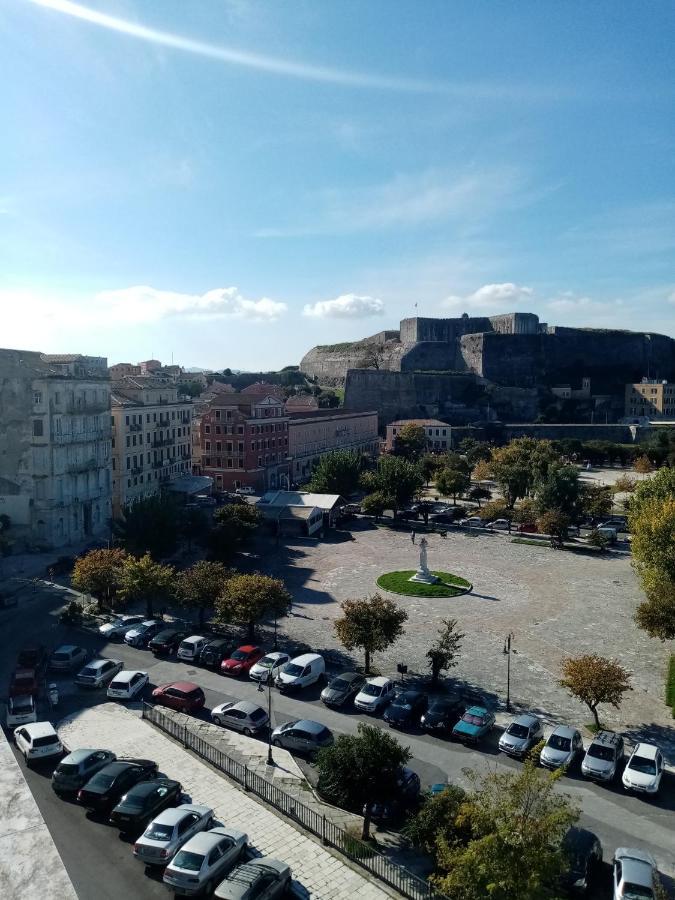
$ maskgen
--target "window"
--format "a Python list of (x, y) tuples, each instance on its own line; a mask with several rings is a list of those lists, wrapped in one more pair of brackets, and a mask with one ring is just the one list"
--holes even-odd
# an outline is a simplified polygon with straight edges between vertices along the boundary
[(125, 416), (125, 425), (128, 426), (129, 426), (130, 422), (130, 420), (129, 416)]
[(33, 421), (33, 436), (43, 436), (43, 424), (42, 420), (37, 419)]
[(35, 405), (39, 405), (42, 404), (42, 392), (36, 390), (33, 394), (33, 401)]
[(210, 434), (211, 432), (211, 430), (210, 425), (205, 425), (204, 430), (206, 434)]
[(205, 451), (210, 451), (211, 447), (211, 443), (210, 441), (206, 441), (205, 444)]

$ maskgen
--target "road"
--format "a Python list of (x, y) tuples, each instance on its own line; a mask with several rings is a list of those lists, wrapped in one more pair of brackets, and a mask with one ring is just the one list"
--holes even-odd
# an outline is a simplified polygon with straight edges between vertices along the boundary
[[(173, 660), (156, 660), (150, 653), (117, 644), (106, 644), (95, 635), (56, 624), (52, 612), (58, 605), (57, 598), (37, 596), (16, 609), (3, 611), (0, 623), (0, 677), (5, 685), (17, 649), (29, 640), (40, 639), (50, 646), (67, 641), (80, 644), (108, 657), (122, 659), (126, 666), (149, 670), (152, 686), (181, 678), (196, 681), (206, 690), (207, 708), (229, 699), (248, 699), (260, 703), (263, 698), (251, 681), (233, 679)], [(114, 830), (103, 824), (87, 822), (82, 809), (54, 798), (47, 778), (37, 772), (27, 772), (29, 783), (80, 896), (84, 897), (139, 896), (140, 868)], [(602, 787), (589, 783), (576, 772), (563, 779), (562, 787), (582, 809), (581, 823), (601, 837), (607, 861), (617, 846), (638, 846), (652, 851), (663, 874), (675, 876), (674, 842), (672, 837), (675, 826), (675, 777), (668, 775), (658, 798), (650, 802), (624, 793), (620, 786)], [(466, 768), (485, 772), (491, 768), (517, 769), (520, 764), (497, 753), (496, 736), (478, 751), (417, 732), (399, 735), (414, 754), (410, 764), (419, 774), (424, 786), (440, 781), (466, 784)], [(318, 699), (319, 689), (312, 688), (302, 697), (283, 696), (273, 691), (273, 721), (276, 725), (293, 718), (313, 718), (325, 724), (336, 734), (355, 732), (360, 722), (378, 721), (352, 711), (330, 711)], [(69, 679), (60, 679), (59, 718), (86, 706), (106, 700), (103, 692), (80, 692)], [(147, 880), (142, 896), (166, 895), (162, 887)], [(107, 894), (108, 885), (114, 885), (114, 893)], [(179, 778), (181, 773), (166, 773)]]

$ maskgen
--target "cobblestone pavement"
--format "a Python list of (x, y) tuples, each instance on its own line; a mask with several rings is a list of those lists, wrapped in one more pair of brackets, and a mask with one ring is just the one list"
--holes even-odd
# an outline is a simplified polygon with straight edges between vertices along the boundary
[[(514, 702), (535, 711), (551, 723), (562, 719), (584, 724), (590, 720), (590, 712), (558, 685), (561, 660), (567, 655), (596, 652), (615, 657), (632, 672), (633, 690), (627, 694), (619, 712), (604, 706), (600, 713), (607, 724), (632, 730), (636, 737), (656, 731), (664, 741), (675, 741), (672, 717), (663, 700), (665, 667), (673, 645), (651, 640), (634, 626), (632, 615), (642, 595), (627, 554), (588, 555), (512, 543), (509, 535), (482, 533), (450, 533), (446, 539), (429, 534), (429, 568), (450, 571), (468, 579), (474, 586), (472, 593), (452, 599), (409, 598), (387, 593), (409, 612), (404, 635), (388, 652), (374, 655), (374, 665), (387, 675), (396, 671), (397, 662), (407, 663), (410, 672), (426, 672), (424, 656), (444, 618), (455, 618), (466, 635), (455, 677), (479, 687), (490, 699), (504, 701), (506, 689), (506, 658), (502, 652), (506, 635), (512, 631), (514, 653), (511, 659), (511, 697)], [(281, 634), (290, 640), (332, 653), (337, 661), (350, 662), (332, 630), (342, 599), (367, 596), (377, 591), (376, 578), (385, 571), (416, 568), (419, 549), (411, 544), (409, 531), (378, 528), (357, 522), (351, 540), (346, 532), (337, 532), (326, 542), (298, 541), (259, 556), (250, 566), (285, 579), (294, 599), (291, 617), (279, 623)]]

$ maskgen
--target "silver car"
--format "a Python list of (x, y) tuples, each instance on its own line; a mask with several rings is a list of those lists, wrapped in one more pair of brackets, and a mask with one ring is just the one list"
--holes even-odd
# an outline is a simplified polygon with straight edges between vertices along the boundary
[(268, 726), (269, 720), (267, 712), (261, 707), (249, 701), (241, 701), (239, 702), (227, 702), (214, 707), (211, 711), (211, 717), (214, 724), (227, 727), (240, 732), (248, 736), (254, 735)]
[(570, 767), (579, 754), (583, 752), (583, 743), (581, 734), (578, 730), (565, 726), (558, 726), (551, 734), (547, 740), (540, 756), (540, 764), (547, 769), (554, 770), (563, 766)]
[(128, 631), (143, 621), (145, 617), (141, 615), (124, 615), (120, 616), (116, 616), (110, 621), (105, 623), (99, 627), (99, 634), (108, 640), (121, 642)]
[(48, 667), (51, 671), (63, 671), (72, 672), (84, 665), (89, 657), (89, 652), (85, 649), (81, 647), (73, 645), (62, 645), (55, 650), (49, 658)]
[(242, 832), (228, 827), (217, 827), (208, 831), (204, 831), (191, 838), (178, 852), (164, 872), (163, 881), (168, 887), (173, 889), (176, 894), (190, 896), (203, 892), (207, 897), (212, 894), (216, 886), (229, 872), (240, 859), (247, 847), (248, 835)]
[(537, 717), (530, 714), (516, 716), (503, 733), (499, 741), (499, 750), (510, 756), (521, 758), (527, 754), (543, 737), (543, 727), (541, 722)]
[(144, 832), (137, 840), (134, 846), (134, 856), (148, 865), (165, 866), (185, 843), (196, 834), (210, 828), (213, 823), (213, 809), (204, 805), (184, 804), (174, 808), (166, 809), (152, 820)]
[(282, 897), (290, 886), (292, 874), (289, 866), (284, 862), (268, 857), (261, 857), (239, 866), (217, 887), (214, 896), (223, 900), (275, 900)]
[(117, 759), (115, 753), (102, 749), (80, 749), (72, 752), (63, 758), (52, 774), (52, 788), (57, 795), (74, 794), (81, 788), (99, 771)]
[(613, 900), (634, 900), (634, 898), (642, 898), (646, 900), (656, 897), (655, 886), (657, 867), (654, 859), (650, 853), (634, 848), (618, 847), (614, 853), (613, 866)]
[(614, 779), (623, 761), (624, 755), (624, 741), (622, 736), (614, 732), (600, 731), (595, 736), (588, 747), (581, 765), (581, 771), (582, 775), (595, 781), (610, 782)]
[(108, 683), (118, 673), (122, 670), (123, 665), (122, 661), (100, 658), (92, 661), (85, 666), (75, 677), (75, 683), (83, 687), (98, 688)]

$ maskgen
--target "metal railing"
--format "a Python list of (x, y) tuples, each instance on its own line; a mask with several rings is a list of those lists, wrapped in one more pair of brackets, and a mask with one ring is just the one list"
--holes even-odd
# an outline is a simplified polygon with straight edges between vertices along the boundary
[(323, 814), (299, 801), (204, 739), (189, 728), (166, 715), (158, 708), (143, 701), (142, 716), (230, 778), (237, 782), (250, 792), (277, 809), (295, 823), (320, 839), (325, 846), (332, 847), (351, 860), (410, 900), (449, 900), (446, 896), (436, 890), (426, 881), (405, 868), (396, 864), (378, 851), (351, 835), (345, 830), (331, 821)]

